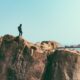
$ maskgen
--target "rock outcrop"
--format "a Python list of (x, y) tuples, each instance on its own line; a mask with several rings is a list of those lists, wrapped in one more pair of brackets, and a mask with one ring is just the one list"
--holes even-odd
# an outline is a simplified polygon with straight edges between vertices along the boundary
[(74, 53), (70, 51), (66, 50), (56, 50), (55, 52), (47, 57), (47, 63), (44, 71), (43, 76), (41, 80), (80, 80), (80, 75), (79, 77), (80, 73), (80, 52), (78, 53)]
[(14, 37), (10, 35), (6, 35), (0, 38), (0, 80), (78, 80), (80, 79), (79, 77), (80, 67), (79, 63), (80, 64), (79, 60), (80, 58), (79, 52), (74, 53), (70, 51), (64, 49), (59, 50), (58, 48), (57, 50), (55, 49), (59, 46), (58, 43), (51, 41), (45, 41), (38, 43), (33, 44), (33, 43), (30, 42), (25, 40), (21, 37)]
[[(14, 37), (10, 35), (6, 35), (0, 38), (0, 80), (40, 80), (42, 76), (44, 70), (45, 64), (47, 57), (45, 53), (44, 55), (41, 51), (40, 53), (41, 49), (40, 48), (29, 42), (24, 40), (24, 39), (21, 38), (23, 37)], [(33, 48), (32, 47), (32, 46), (36, 48), (36, 50), (33, 50), (33, 56), (32, 53), (32, 49), (35, 49)]]

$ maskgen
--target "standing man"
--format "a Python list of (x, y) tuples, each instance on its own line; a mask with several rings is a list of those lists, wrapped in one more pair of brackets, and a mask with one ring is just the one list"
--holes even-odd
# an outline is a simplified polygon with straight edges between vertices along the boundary
[(22, 36), (22, 32), (23, 34), (22, 29), (22, 24), (21, 24), (18, 26), (19, 36)]

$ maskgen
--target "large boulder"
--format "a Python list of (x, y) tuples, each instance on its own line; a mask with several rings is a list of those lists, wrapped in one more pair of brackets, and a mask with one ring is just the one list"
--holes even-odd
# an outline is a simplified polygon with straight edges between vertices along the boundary
[(56, 51), (47, 57), (47, 62), (44, 72), (43, 76), (41, 80), (80, 80), (80, 51), (79, 53), (77, 52), (75, 53), (71, 51), (67, 50), (56, 50)]
[(14, 37), (10, 35), (6, 35), (0, 38), (0, 80), (40, 80), (42, 76), (44, 69), (45, 65), (45, 61), (47, 58), (45, 54), (40, 53), (36, 50), (34, 54), (35, 55), (31, 55), (31, 47), (29, 47), (33, 45), (33, 44), (31, 45), (32, 44), (26, 41), (25, 43), (25, 40), (21, 37)]

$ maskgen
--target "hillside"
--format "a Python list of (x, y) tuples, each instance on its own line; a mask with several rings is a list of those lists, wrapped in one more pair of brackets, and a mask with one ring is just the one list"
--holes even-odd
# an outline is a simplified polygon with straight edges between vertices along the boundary
[(62, 49), (60, 50), (56, 48), (60, 46), (59, 43), (52, 41), (44, 41), (37, 43), (34, 44), (26, 40), (25, 40), (21, 37), (15, 37), (10, 35), (6, 35), (0, 38), (0, 80), (78, 80), (80, 79), (79, 76), (80, 68), (79, 70), (80, 66), (80, 59), (79, 61), (80, 57), (79, 52), (75, 52), (75, 53), (71, 51), (64, 49)]

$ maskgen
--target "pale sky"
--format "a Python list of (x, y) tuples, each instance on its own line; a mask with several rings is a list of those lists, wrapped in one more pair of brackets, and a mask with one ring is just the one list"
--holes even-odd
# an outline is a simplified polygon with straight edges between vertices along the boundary
[(24, 24), (23, 25), (22, 27), (23, 29), (23, 37), (27, 40), (34, 42), (36, 42), (46, 40), (53, 40), (60, 42), (62, 44), (76, 44), (80, 43), (80, 0), (0, 0), (0, 36), (2, 36), (6, 34), (10, 34), (16, 36), (18, 35), (18, 31), (17, 28), (20, 23)]

